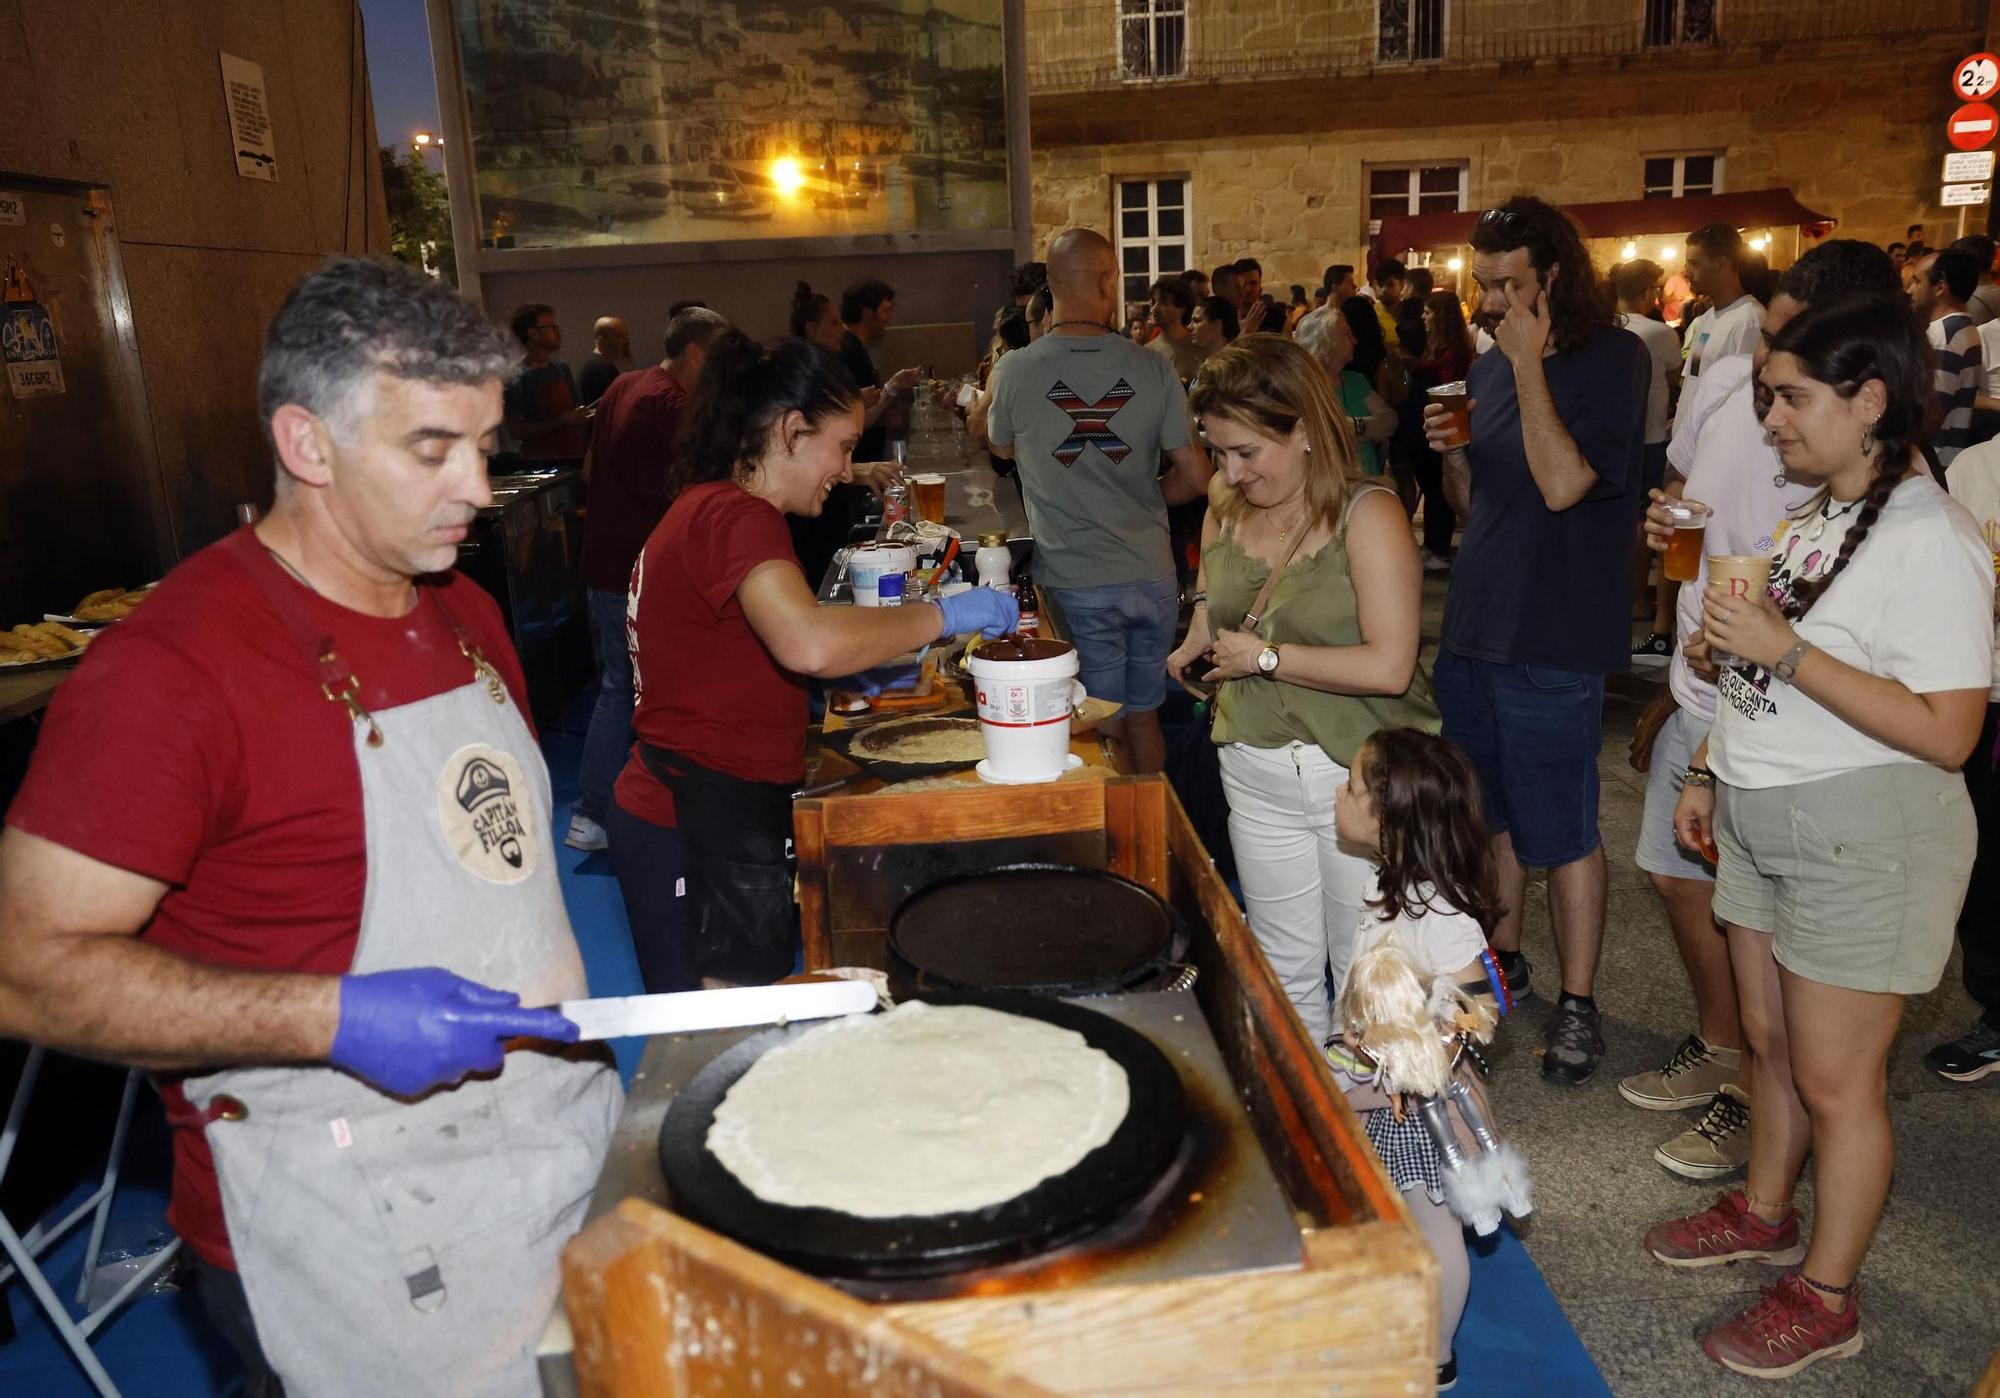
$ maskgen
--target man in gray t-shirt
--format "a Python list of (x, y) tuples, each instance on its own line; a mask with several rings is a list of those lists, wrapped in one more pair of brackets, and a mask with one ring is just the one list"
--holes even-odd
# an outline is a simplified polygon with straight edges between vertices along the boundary
[[(1090, 230), (1071, 229), (1052, 241), (1048, 264), (1054, 307), (1050, 332), (995, 365), (987, 430), (992, 453), (1017, 465), (1035, 545), (1033, 574), (1059, 604), (1079, 653), (1085, 687), (1094, 696), (1124, 703), (1125, 713), (1108, 729), (1125, 745), (1128, 764), (1136, 771), (1158, 771), (1165, 755), (1156, 712), (1165, 695), (1165, 665), (1179, 623), (1176, 573), (1169, 540), (1167, 506), (1205, 496), (1211, 469), (1206, 452), (1191, 442), (1186, 400), (1170, 362), (1109, 329), (1120, 291), (1118, 264), (1110, 243)], [(1159, 472), (1163, 453), (1173, 462), (1165, 478)]]

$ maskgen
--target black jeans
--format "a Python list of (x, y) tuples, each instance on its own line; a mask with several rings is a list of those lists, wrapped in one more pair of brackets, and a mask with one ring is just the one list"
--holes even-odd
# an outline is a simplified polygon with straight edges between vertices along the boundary
[(622, 897), (645, 992), (666, 993), (699, 989), (699, 978), (694, 969), (687, 922), (686, 846), (679, 829), (654, 824), (625, 810), (613, 800), (605, 820), (609, 855)]
[(1413, 471), (1423, 498), (1423, 547), (1439, 557), (1448, 557), (1457, 523), (1455, 512), (1446, 499), (1443, 484), (1443, 459), (1422, 441), (1412, 447), (1411, 462)]
[(207, 1316), (240, 1357), (244, 1370), (244, 1393), (247, 1398), (282, 1398), (284, 1388), (262, 1351), (241, 1278), (235, 1271), (210, 1264), (189, 1250), (197, 1295)]
[(1962, 979), (1967, 993), (1980, 1004), (1986, 1023), (2000, 1029), (2000, 765), (1994, 761), (1994, 744), (2000, 737), (2000, 704), (1990, 704), (1978, 743), (1963, 770), (1978, 824), (1977, 851), (1957, 929), (1963, 955)]

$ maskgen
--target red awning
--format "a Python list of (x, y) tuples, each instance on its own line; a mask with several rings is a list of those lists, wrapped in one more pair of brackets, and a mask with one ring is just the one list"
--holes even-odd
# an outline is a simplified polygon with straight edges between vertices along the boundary
[[(1800, 204), (1788, 187), (1661, 199), (1641, 199), (1565, 205), (1564, 210), (1593, 238), (1628, 238), (1670, 233), (1684, 233), (1710, 223), (1724, 223), (1740, 228), (1766, 228), (1790, 225), (1830, 227), (1836, 220)], [(1386, 217), (1373, 244), (1383, 255), (1466, 243), (1481, 210)]]

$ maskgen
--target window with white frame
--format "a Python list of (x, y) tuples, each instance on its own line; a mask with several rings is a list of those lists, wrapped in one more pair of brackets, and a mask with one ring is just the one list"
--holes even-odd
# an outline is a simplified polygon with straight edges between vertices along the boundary
[(1152, 281), (1184, 271), (1190, 264), (1191, 221), (1188, 178), (1176, 175), (1145, 179), (1120, 179), (1117, 183), (1118, 223), (1118, 251), (1123, 280), (1123, 300), (1128, 304), (1146, 302)]
[(1377, 166), (1367, 170), (1369, 234), (1379, 233), (1381, 220), (1387, 217), (1462, 210), (1467, 207), (1469, 167), (1465, 161), (1405, 166)]
[(1397, 62), (1436, 60), (1443, 57), (1446, 8), (1446, 0), (1378, 0), (1378, 61)]
[(1122, 77), (1133, 82), (1186, 76), (1188, 0), (1119, 0), (1118, 10), (1120, 69)]
[(1643, 198), (1658, 199), (1719, 193), (1723, 190), (1724, 155), (1720, 151), (1649, 156), (1643, 160)]

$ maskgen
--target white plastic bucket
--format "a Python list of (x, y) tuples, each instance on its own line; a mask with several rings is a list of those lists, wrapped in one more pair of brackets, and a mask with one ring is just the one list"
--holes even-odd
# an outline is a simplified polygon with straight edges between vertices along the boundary
[(862, 607), (895, 606), (902, 603), (906, 576), (916, 565), (916, 548), (908, 545), (869, 545), (856, 546), (850, 558), (849, 571), (855, 604)]
[(1062, 645), (1062, 654), (1031, 660), (999, 660), (983, 658), (975, 644), (967, 665), (975, 680), (976, 705), (987, 757), (985, 768), (993, 781), (1015, 783), (1055, 780), (1070, 767), (1071, 718), (1075, 707), (1087, 696), (1077, 677), (1080, 661), (1074, 648), (1062, 642), (1039, 641), (1037, 646)]

